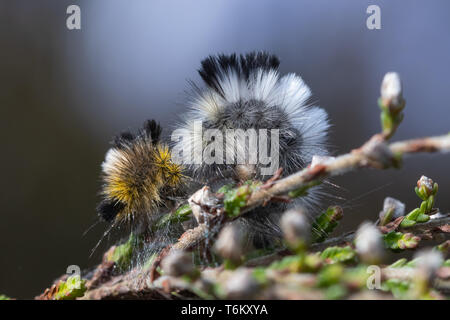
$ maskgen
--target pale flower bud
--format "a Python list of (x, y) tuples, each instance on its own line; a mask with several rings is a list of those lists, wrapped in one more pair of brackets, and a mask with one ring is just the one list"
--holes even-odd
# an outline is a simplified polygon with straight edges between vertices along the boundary
[(442, 253), (436, 250), (429, 249), (425, 249), (418, 252), (415, 256), (416, 265), (420, 272), (422, 272), (428, 279), (432, 279), (435, 275), (438, 269), (442, 266), (444, 261), (443, 258)]
[(381, 225), (384, 225), (393, 220), (405, 215), (405, 204), (398, 200), (394, 198), (390, 197), (386, 197), (384, 200), (383, 206), (383, 210), (380, 212), (379, 217), (381, 221)]
[(237, 269), (227, 280), (225, 284), (225, 291), (228, 299), (252, 299), (257, 292), (259, 288), (259, 284), (253, 276), (251, 271), (246, 269)]
[(400, 78), (397, 72), (389, 72), (384, 76), (381, 87), (381, 98), (389, 104), (397, 105), (401, 103), (402, 97), (402, 86)]
[(311, 227), (307, 217), (300, 209), (292, 209), (294, 210), (289, 210), (283, 214), (280, 223), (285, 239), (290, 245), (295, 246), (302, 242), (305, 243), (309, 242), (311, 233)]
[(358, 229), (356, 233), (355, 242), (356, 251), (362, 260), (363, 261), (370, 264), (375, 264), (381, 261), (383, 257), (384, 253), (384, 244), (382, 239), (382, 235), (376, 226), (369, 222), (364, 222)]
[(185, 275), (190, 274), (194, 271), (194, 267), (192, 261), (192, 256), (180, 250), (176, 250), (169, 253), (169, 255), (164, 258), (161, 263), (161, 267), (165, 274), (175, 277), (179, 277)]
[(428, 196), (432, 194), (433, 190), (434, 184), (433, 180), (423, 175), (422, 175), (420, 179), (417, 182), (417, 186), (420, 190), (421, 189), (423, 188)]
[(390, 197), (386, 197), (384, 200), (383, 207), (383, 211), (387, 211), (388, 209), (393, 208), (394, 210), (393, 219), (394, 217), (394, 219), (399, 217), (404, 216), (405, 212), (405, 204), (398, 200), (394, 198)]
[(219, 235), (214, 247), (215, 251), (222, 257), (230, 260), (234, 262), (240, 262), (244, 253), (244, 241), (245, 239), (243, 230), (235, 225), (231, 224), (223, 228)]

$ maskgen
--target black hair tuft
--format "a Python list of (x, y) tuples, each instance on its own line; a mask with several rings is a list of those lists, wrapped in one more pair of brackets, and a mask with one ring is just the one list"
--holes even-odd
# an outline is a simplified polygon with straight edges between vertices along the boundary
[(98, 214), (103, 220), (107, 222), (111, 222), (117, 215), (125, 206), (126, 205), (119, 201), (105, 200), (103, 200), (98, 204), (97, 209)]
[(152, 119), (153, 120), (146, 120), (144, 123), (143, 129), (146, 136), (152, 139), (152, 143), (157, 143), (160, 138), (162, 130), (162, 129), (159, 123)]
[(135, 136), (129, 131), (125, 131), (116, 136), (115, 136), (113, 141), (112, 143), (113, 147), (120, 149), (121, 149), (130, 144), (135, 138)]
[(280, 62), (277, 56), (264, 52), (252, 52), (247, 54), (238, 56), (235, 54), (228, 55), (222, 54), (206, 57), (201, 63), (201, 67), (198, 71), (204, 82), (210, 87), (223, 96), (223, 91), (220, 84), (224, 74), (231, 72), (233, 72), (239, 77), (248, 80), (251, 72), (260, 69), (267, 71), (272, 69), (277, 70), (279, 66)]

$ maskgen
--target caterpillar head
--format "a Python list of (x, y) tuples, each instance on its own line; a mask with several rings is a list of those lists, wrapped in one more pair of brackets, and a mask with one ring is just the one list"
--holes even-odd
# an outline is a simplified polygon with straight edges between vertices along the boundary
[[(278, 71), (279, 61), (277, 57), (264, 52), (236, 56), (236, 54), (211, 56), (202, 61), (199, 73), (205, 84), (205, 88), (194, 86), (194, 95), (190, 105), (190, 112), (184, 117), (182, 127), (190, 133), (190, 139), (184, 139), (176, 144), (177, 150), (184, 149), (179, 144), (201, 145), (203, 155), (208, 149), (208, 142), (204, 135), (195, 132), (194, 123), (201, 123), (203, 130), (212, 129), (220, 130), (223, 137), (223, 159), (227, 159), (226, 153), (235, 149), (235, 154), (242, 152), (248, 158), (253, 156), (260, 160), (262, 147), (260, 139), (256, 153), (250, 151), (251, 142), (237, 141), (237, 136), (227, 138), (227, 131), (240, 129), (247, 133), (254, 129), (258, 135), (261, 129), (265, 129), (269, 132), (278, 132), (278, 137), (267, 134), (266, 149), (278, 156), (279, 166), (283, 168), (286, 175), (302, 168), (310, 162), (313, 155), (326, 155), (326, 138), (329, 125), (326, 112), (321, 108), (308, 105), (307, 102), (312, 92), (299, 76), (291, 73), (281, 77)], [(229, 175), (245, 180), (252, 176), (261, 178), (265, 175), (261, 169), (264, 165), (259, 161), (255, 164), (246, 160), (242, 163), (225, 161), (221, 163), (203, 163), (188, 164), (189, 169), (200, 179), (207, 179)], [(271, 150), (271, 139), (278, 138), (278, 150)]]
[(135, 220), (152, 221), (158, 208), (166, 204), (166, 197), (177, 193), (183, 183), (182, 167), (172, 161), (168, 146), (160, 142), (161, 127), (154, 121), (145, 121), (144, 128), (135, 135), (129, 132), (123, 133), (115, 138), (113, 146), (107, 153), (102, 166), (102, 176), (103, 184), (101, 192), (102, 200), (97, 208), (99, 216), (104, 220), (110, 222), (130, 222)]

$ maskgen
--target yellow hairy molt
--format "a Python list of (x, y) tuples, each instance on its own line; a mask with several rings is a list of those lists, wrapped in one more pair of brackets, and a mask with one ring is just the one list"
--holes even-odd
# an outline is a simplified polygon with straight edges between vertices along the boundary
[(174, 187), (180, 184), (183, 177), (182, 172), (182, 167), (171, 160), (172, 159), (171, 152), (168, 146), (164, 144), (158, 144), (155, 150), (155, 163), (159, 170), (159, 175), (162, 180), (169, 186)]
[(106, 221), (132, 221), (136, 219), (152, 219), (160, 206), (168, 207), (169, 198), (177, 194), (183, 184), (182, 167), (172, 161), (171, 152), (168, 146), (158, 141), (160, 130), (159, 126), (154, 122), (147, 122), (141, 132), (135, 136), (129, 133), (123, 134), (116, 141), (115, 145), (109, 152), (103, 164), (103, 186), (102, 191), (103, 199), (98, 208), (99, 215)]
[(131, 187), (126, 181), (121, 180), (121, 177), (117, 176), (113, 176), (109, 182), (106, 188), (105, 192), (109, 198), (114, 198), (121, 202), (130, 203), (138, 194), (136, 189)]

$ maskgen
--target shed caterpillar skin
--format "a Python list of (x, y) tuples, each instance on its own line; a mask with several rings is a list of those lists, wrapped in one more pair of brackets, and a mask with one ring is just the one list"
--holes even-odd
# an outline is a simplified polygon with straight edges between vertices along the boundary
[[(219, 129), (225, 138), (225, 129), (279, 129), (279, 167), (283, 167), (283, 175), (288, 175), (305, 167), (312, 159), (314, 155), (324, 156), (328, 155), (327, 144), (327, 132), (329, 128), (327, 113), (319, 107), (307, 104), (312, 92), (300, 77), (292, 73), (280, 77), (278, 69), (280, 61), (276, 56), (263, 52), (253, 52), (245, 55), (222, 55), (210, 56), (202, 61), (199, 73), (204, 83), (204, 88), (193, 84), (193, 95), (189, 105), (190, 110), (182, 118), (181, 127), (191, 133), (189, 141), (182, 140), (176, 143), (177, 149), (184, 149), (179, 144), (188, 143), (192, 145), (199, 144), (206, 148), (201, 136), (194, 134), (193, 123), (200, 121), (205, 129)], [(194, 180), (209, 182), (231, 179), (240, 182), (250, 179), (265, 180), (269, 177), (261, 174), (260, 165), (226, 163), (222, 164), (185, 164)], [(282, 210), (286, 206), (272, 205), (268, 207), (260, 209), (251, 223), (258, 231), (272, 233), (278, 229), (273, 212)], [(320, 190), (313, 190), (307, 197), (301, 197), (294, 205), (301, 205), (314, 210), (320, 202)], [(224, 152), (230, 148), (230, 141), (225, 141)], [(247, 148), (238, 144), (238, 148)]]
[(102, 178), (103, 184), (100, 192), (102, 199), (97, 208), (97, 212), (102, 219), (115, 225), (124, 224), (135, 226), (142, 224), (146, 226), (157, 218), (161, 208), (169, 205), (168, 197), (177, 195), (182, 190), (184, 183), (184, 177), (182, 173), (182, 167), (172, 161), (169, 147), (160, 141), (161, 127), (153, 119), (145, 122), (144, 127), (135, 135), (130, 132), (125, 132), (115, 138), (112, 147), (108, 151), (102, 164)]

